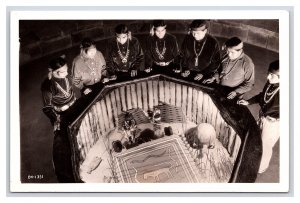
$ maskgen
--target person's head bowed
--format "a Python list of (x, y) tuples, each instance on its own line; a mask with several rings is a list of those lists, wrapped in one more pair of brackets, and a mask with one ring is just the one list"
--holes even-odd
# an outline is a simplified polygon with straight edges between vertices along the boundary
[(244, 43), (237, 37), (233, 37), (229, 39), (224, 43), (224, 47), (222, 48), (226, 49), (227, 54), (230, 60), (234, 60), (238, 58), (243, 52)]
[(128, 28), (125, 24), (120, 24), (115, 27), (115, 33), (117, 41), (118, 42), (121, 44), (124, 44), (128, 41), (126, 40), (131, 40), (132, 36), (131, 38), (131, 33)]
[(94, 55), (95, 57), (97, 51), (95, 43), (92, 39), (88, 38), (84, 38), (81, 43), (80, 46), (81, 50), (86, 57), (90, 58), (94, 58)]
[(64, 57), (60, 56), (60, 57), (55, 58), (50, 61), (49, 63), (49, 67), (48, 68), (49, 72), (48, 76), (50, 80), (52, 77), (52, 76), (56, 78), (65, 78), (68, 74), (68, 68), (66, 60), (65, 61)]
[(154, 20), (152, 24), (151, 30), (150, 31), (150, 35), (152, 36), (156, 35), (159, 39), (165, 38), (164, 37), (166, 33), (166, 28), (167, 26), (164, 20)]
[(193, 20), (191, 24), (190, 25), (189, 30), (189, 34), (191, 33), (193, 37), (194, 37), (196, 41), (198, 41), (202, 40), (205, 36), (208, 30), (208, 25), (209, 25), (207, 21), (205, 20)]

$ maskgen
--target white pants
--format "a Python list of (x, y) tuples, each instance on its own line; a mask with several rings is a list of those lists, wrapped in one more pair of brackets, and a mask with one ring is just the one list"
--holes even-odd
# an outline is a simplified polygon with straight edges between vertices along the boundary
[(279, 124), (279, 119), (275, 119), (267, 117), (261, 117), (260, 120), (260, 124), (262, 140), (262, 148), (263, 150), (262, 157), (260, 165), (259, 172), (264, 172), (269, 166), (269, 165), (272, 155), (273, 148), (276, 143), (278, 140), (280, 135)]

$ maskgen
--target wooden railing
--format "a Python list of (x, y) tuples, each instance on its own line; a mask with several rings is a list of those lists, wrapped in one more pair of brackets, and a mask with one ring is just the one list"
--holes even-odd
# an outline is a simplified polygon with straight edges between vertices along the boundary
[[(215, 128), (217, 133), (217, 137), (234, 160), (238, 157), (239, 168), (235, 166), (230, 182), (253, 182), (253, 175), (255, 180), (258, 168), (257, 163), (261, 155), (261, 144), (258, 144), (250, 157), (257, 159), (250, 161), (256, 163), (250, 169), (250, 173), (246, 171), (246, 174), (251, 174), (251, 176), (240, 180), (238, 175), (239, 169), (244, 165), (240, 163), (242, 159), (247, 159), (248, 155), (238, 156), (242, 153), (240, 145), (244, 140), (248, 126), (252, 126), (251, 135), (255, 137), (259, 137), (259, 131), (254, 119), (251, 115), (247, 108), (240, 107), (223, 99), (217, 91), (213, 88), (203, 86), (198, 84), (185, 82), (185, 81), (161, 75), (129, 81), (106, 86), (78, 118), (70, 125), (69, 130), (70, 137), (72, 141), (74, 173), (78, 181), (80, 181), (79, 170), (80, 164), (84, 161), (89, 150), (96, 143), (100, 136), (105, 136), (118, 125), (118, 115), (129, 109), (136, 108), (140, 108), (146, 111), (157, 105), (161, 102), (176, 106), (181, 107), (187, 119), (197, 124), (204, 122), (212, 124)], [(256, 142), (260, 143), (258, 138)]]

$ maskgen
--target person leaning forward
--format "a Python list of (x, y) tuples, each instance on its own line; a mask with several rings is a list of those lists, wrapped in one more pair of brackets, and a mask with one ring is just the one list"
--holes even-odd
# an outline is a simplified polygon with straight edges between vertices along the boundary
[(127, 26), (123, 24), (118, 24), (115, 29), (115, 37), (111, 39), (108, 43), (106, 57), (107, 55), (107, 70), (110, 76), (110, 78), (118, 81), (122, 81), (129, 80), (135, 78), (139, 75), (141, 71), (144, 71), (144, 55), (138, 39), (132, 36), (130, 31), (129, 31)]
[(182, 74), (181, 72), (182, 77), (190, 81), (203, 81), (203, 80), (211, 77), (215, 72), (218, 68), (220, 60), (220, 52), (219, 45), (216, 39), (207, 33), (208, 31), (208, 22), (205, 20), (194, 20), (191, 24), (189, 34), (185, 38), (182, 44), (181, 49), (181, 60)]
[(221, 65), (218, 71), (214, 75), (214, 76), (204, 81), (204, 83), (211, 83), (215, 82), (219, 84), (221, 89), (228, 99), (242, 98), (245, 93), (251, 90), (254, 84), (254, 65), (250, 57), (244, 53), (243, 48), (243, 42), (237, 37), (232, 37), (226, 41), (224, 45), (226, 50), (226, 54), (221, 61)]
[(180, 73), (180, 54), (178, 45), (177, 40), (175, 36), (167, 32), (167, 25), (164, 20), (154, 20), (152, 27), (150, 31), (150, 35), (147, 39), (146, 43), (145, 56), (145, 72), (153, 74), (165, 74), (170, 76), (174, 76), (178, 77)]
[(82, 40), (80, 47), (80, 54), (73, 60), (72, 73), (73, 78), (73, 82), (76, 87), (80, 89), (83, 95), (93, 94), (95, 95), (103, 88), (104, 84), (110, 80), (106, 76), (106, 62), (101, 52), (97, 50), (96, 46), (94, 41), (88, 38)]
[(72, 81), (68, 74), (68, 68), (66, 62), (61, 56), (50, 61), (49, 66), (50, 64), (48, 78), (43, 81), (41, 89), (43, 98), (44, 108), (43, 106), (43, 111), (47, 116), (50, 119), (51, 123), (54, 127), (54, 137), (52, 155), (53, 153), (53, 161), (55, 173), (59, 182), (71, 183), (75, 181), (73, 175), (72, 165), (71, 160), (71, 151), (70, 144), (67, 133), (67, 126), (69, 122), (65, 115), (69, 112), (72, 107), (76, 102), (76, 98), (72, 88)]

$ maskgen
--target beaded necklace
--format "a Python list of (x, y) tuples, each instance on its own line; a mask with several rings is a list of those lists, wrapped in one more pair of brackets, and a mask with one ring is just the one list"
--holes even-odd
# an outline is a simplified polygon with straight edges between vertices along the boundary
[(164, 44), (162, 52), (159, 51), (157, 42), (156, 40), (156, 45), (155, 50), (157, 54), (158, 55), (160, 60), (163, 60), (164, 59), (164, 55), (166, 51), (165, 41), (164, 39)]
[(69, 97), (70, 95), (69, 89), (70, 91), (69, 82), (67, 79), (67, 78), (64, 78), (66, 85), (66, 89), (68, 90), (64, 90), (55, 80), (55, 83), (58, 89), (63, 93), (65, 97)]
[(119, 45), (117, 40), (118, 53), (122, 61), (122, 63), (127, 63), (130, 50), (129, 52), (129, 39), (127, 42), (127, 47), (125, 56), (123, 55), (121, 51)]
[(268, 92), (271, 86), (271, 84), (269, 84), (265, 92), (264, 97), (264, 101), (265, 103), (269, 103), (275, 95), (279, 90), (279, 86), (272, 91), (270, 92)]
[(198, 54), (196, 51), (196, 40), (194, 40), (194, 52), (196, 56), (195, 59), (195, 65), (197, 68), (198, 64), (198, 58), (201, 54), (203, 50), (204, 46), (206, 42), (206, 38), (205, 41), (204, 41), (200, 50)]

